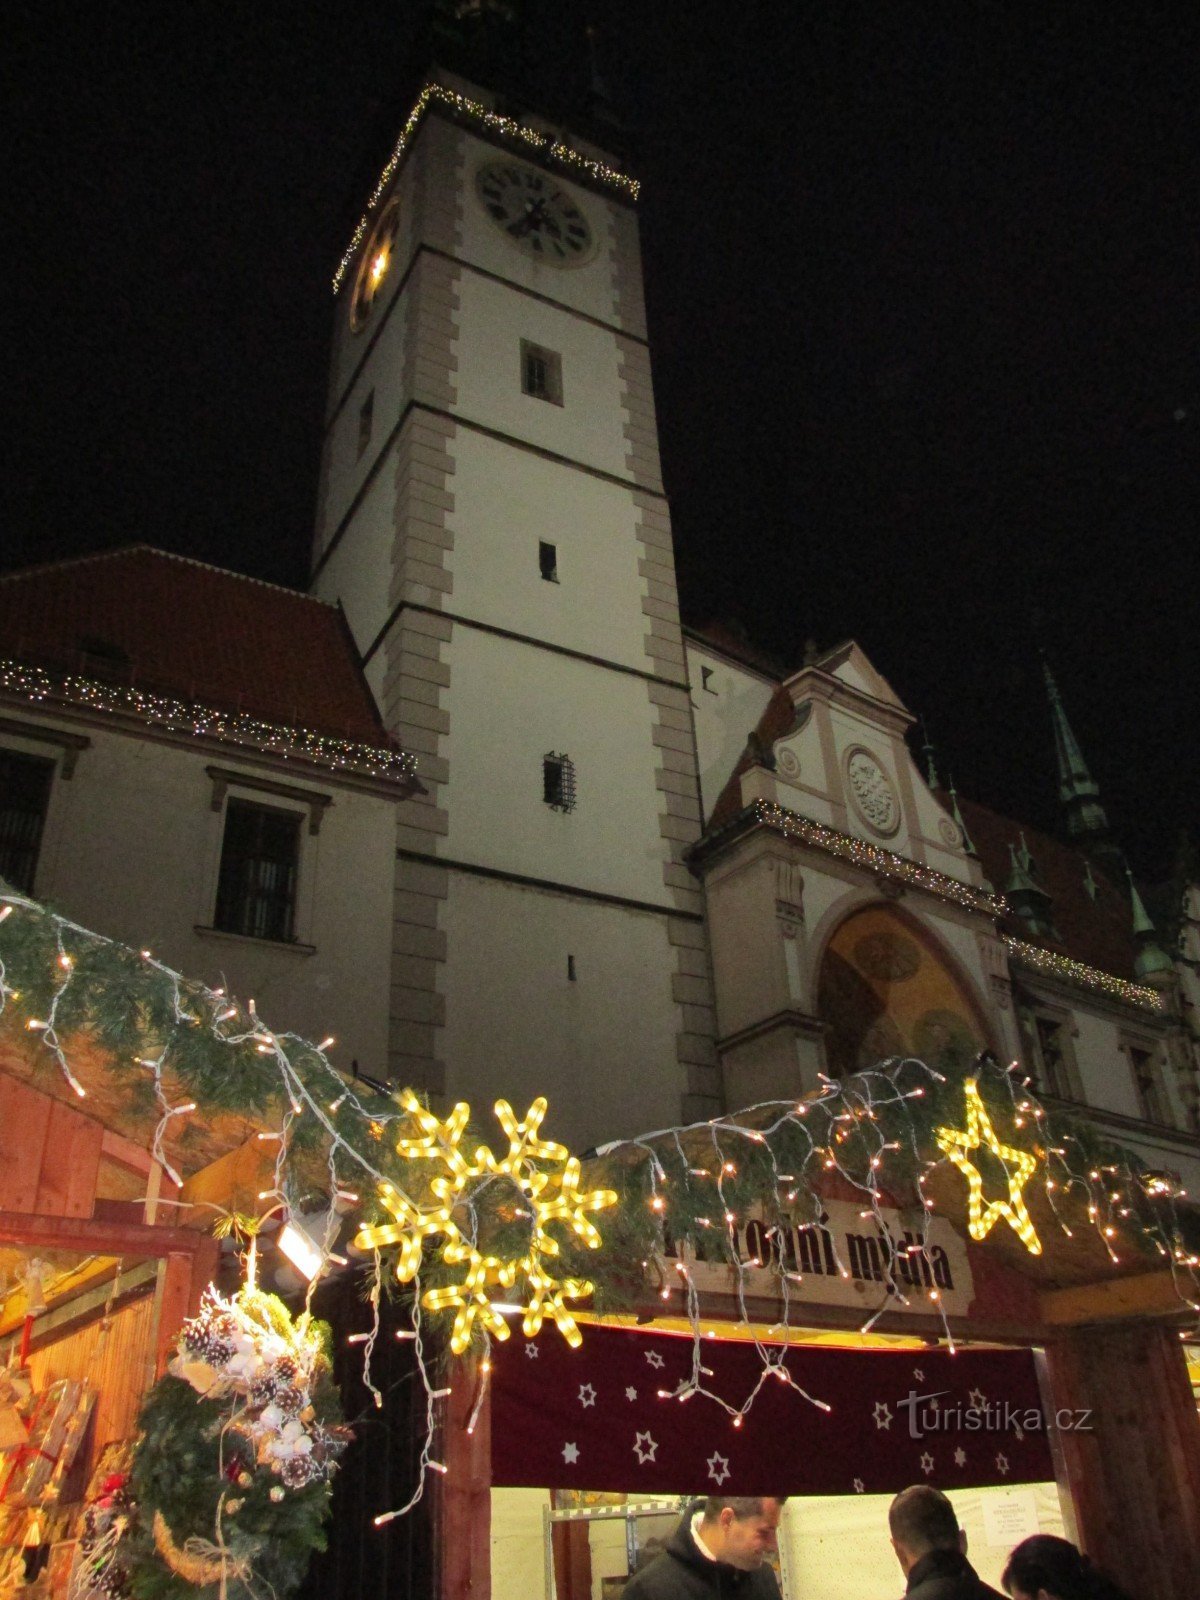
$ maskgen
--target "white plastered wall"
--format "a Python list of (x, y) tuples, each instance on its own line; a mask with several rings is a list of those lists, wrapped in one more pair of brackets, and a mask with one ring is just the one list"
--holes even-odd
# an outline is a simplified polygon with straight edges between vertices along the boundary
[[(506, 872), (580, 887), (665, 906), (662, 872), (668, 849), (659, 831), (660, 796), (655, 786), (656, 748), (652, 741), (652, 708), (642, 679), (458, 625), (453, 638), (453, 678), (442, 702), (450, 715), (450, 732), (442, 743), (450, 761), (454, 792), (444, 850), (448, 858), (482, 864)], [(575, 766), (579, 803), (569, 814), (553, 810), (543, 801), (543, 756), (566, 753)]]
[[(755, 729), (776, 687), (770, 679), (732, 663), (728, 658), (709, 650), (689, 637), (685, 644), (699, 766), (702, 813), (706, 821), (740, 757), (750, 733)], [(710, 674), (705, 688), (703, 668)]]
[[(456, 413), (469, 421), (628, 480), (618, 345), (613, 331), (583, 320), (559, 306), (516, 293), (506, 284), (466, 272), (459, 283), (457, 400)], [(520, 347), (522, 339), (544, 347), (561, 356), (562, 405), (524, 394), (521, 385)]]
[(674, 1057), (679, 1008), (670, 997), (671, 955), (664, 917), (451, 871), (442, 924), (447, 936), (448, 961), (439, 972), (439, 988), (447, 997), (442, 1049), (447, 1066), (447, 1094), (484, 1107), (499, 1093), (522, 1112), (539, 1094), (549, 1097), (551, 1136), (576, 1150), (676, 1122), (686, 1075)]
[[(565, 648), (644, 670), (646, 620), (640, 607), (645, 584), (637, 569), (641, 548), (636, 540), (636, 510), (625, 488), (487, 437), (461, 433), (456, 442), (456, 466), (453, 482), (455, 508), (448, 521), (454, 533), (454, 550), (448, 558), (454, 581), (452, 607), (457, 614)], [(541, 540), (556, 546), (558, 582), (546, 581), (539, 573), (539, 547)]]
[[(394, 455), (390, 452), (356, 510), (352, 535), (337, 545), (314, 583), (314, 591), (320, 598), (341, 603), (355, 643), (361, 655), (375, 642), (389, 615), (389, 593), (395, 525)], [(367, 677), (377, 702), (381, 703), (386, 658), (379, 650), (366, 665)]]
[[(92, 726), (86, 730), (92, 746), (81, 753), (71, 780), (54, 780), (34, 887), (36, 895), (93, 930), (151, 951), (186, 976), (227, 986), (242, 999), (253, 997), (268, 1024), (318, 1040), (332, 1033), (340, 1041), (335, 1059), (347, 1067), (356, 1058), (363, 1071), (378, 1073), (386, 1062), (386, 995), (389, 981), (391, 906), (395, 827), (393, 802), (293, 769), (253, 763), (237, 748), (199, 752)], [(209, 764), (330, 796), (317, 837), (308, 832), (308, 811), (301, 804), (233, 784), (231, 794), (302, 813), (296, 939), (315, 953), (284, 944), (195, 932), (212, 924), (224, 818), (211, 808), (212, 784), (204, 769)], [(29, 746), (44, 756), (46, 746)]]
[[(399, 420), (407, 398), (403, 389), (405, 345), (410, 296), (403, 293), (383, 321), (371, 325), (377, 335), (368, 360), (356, 376), (344, 403), (331, 420), (324, 469), (323, 512), (326, 545), (371, 473), (375, 472), (374, 492), (383, 478), (387, 480), (388, 493), (394, 492), (386, 462), (379, 462), (381, 449)], [(360, 417), (363, 404), (373, 394), (370, 439), (359, 451)], [(323, 573), (316, 586), (323, 597), (332, 598), (327, 577)], [(356, 526), (363, 516), (361, 505), (355, 513)]]

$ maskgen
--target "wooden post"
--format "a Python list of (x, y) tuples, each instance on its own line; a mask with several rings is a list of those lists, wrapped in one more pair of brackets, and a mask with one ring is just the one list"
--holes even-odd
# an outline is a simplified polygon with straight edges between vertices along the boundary
[(1133, 1594), (1153, 1594), (1157, 1600), (1193, 1600), (1196, 1593), (1196, 1553), (1200, 1548), (1200, 1424), (1177, 1334), (1171, 1327), (1152, 1323), (1067, 1329), (1046, 1348), (1054, 1410), (1089, 1413), (1084, 1427), (1072, 1426), (1058, 1435), (1082, 1545), (1093, 1560)]
[(443, 1427), (442, 1454), (447, 1473), (440, 1477), (441, 1526), (442, 1600), (490, 1600), (490, 1504), (491, 1482), (490, 1394), (485, 1393), (472, 1433), (467, 1430), (483, 1378), (477, 1362), (455, 1363)]

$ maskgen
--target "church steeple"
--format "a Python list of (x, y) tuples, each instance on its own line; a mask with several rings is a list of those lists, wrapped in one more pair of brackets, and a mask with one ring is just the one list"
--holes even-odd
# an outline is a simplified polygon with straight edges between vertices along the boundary
[(1059, 690), (1048, 661), (1043, 653), (1042, 662), (1054, 734), (1059, 784), (1059, 793), (1068, 837), (1111, 871), (1124, 869), (1124, 858), (1119, 848), (1112, 840), (1107, 816), (1099, 798), (1099, 788), (1089, 771), (1081, 749), (1068, 720)]

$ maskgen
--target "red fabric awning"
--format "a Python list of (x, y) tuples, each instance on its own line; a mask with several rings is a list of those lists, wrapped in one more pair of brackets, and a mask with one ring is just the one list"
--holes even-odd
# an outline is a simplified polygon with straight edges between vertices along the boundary
[[(688, 1337), (588, 1325), (582, 1347), (572, 1351), (554, 1328), (527, 1342), (518, 1334), (493, 1352), (492, 1467), (494, 1485), (673, 1494), (836, 1494), (893, 1492), (919, 1481), (945, 1489), (1052, 1480), (1054, 1475), (1033, 1355), (1029, 1350), (893, 1351), (798, 1347), (784, 1361), (795, 1382), (831, 1409), (824, 1411), (772, 1376), (739, 1428), (715, 1402), (699, 1394), (683, 1402), (658, 1396), (691, 1376), (693, 1345)], [(704, 1384), (737, 1408), (759, 1380), (763, 1365), (753, 1343), (703, 1339)]]

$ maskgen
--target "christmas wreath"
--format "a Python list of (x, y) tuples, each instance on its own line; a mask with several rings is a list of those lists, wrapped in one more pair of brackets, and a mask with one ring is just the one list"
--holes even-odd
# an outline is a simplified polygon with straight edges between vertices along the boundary
[(312, 1551), (324, 1548), (332, 1475), (348, 1439), (331, 1375), (327, 1327), (304, 1316), (294, 1321), (281, 1300), (246, 1287), (227, 1301), (210, 1288), (197, 1316), (184, 1325), (168, 1374), (149, 1393), (139, 1420), (141, 1432), (129, 1483), (137, 1514), (115, 1566), (136, 1600), (198, 1600), (205, 1591), (233, 1600), (284, 1599), (303, 1579)]

